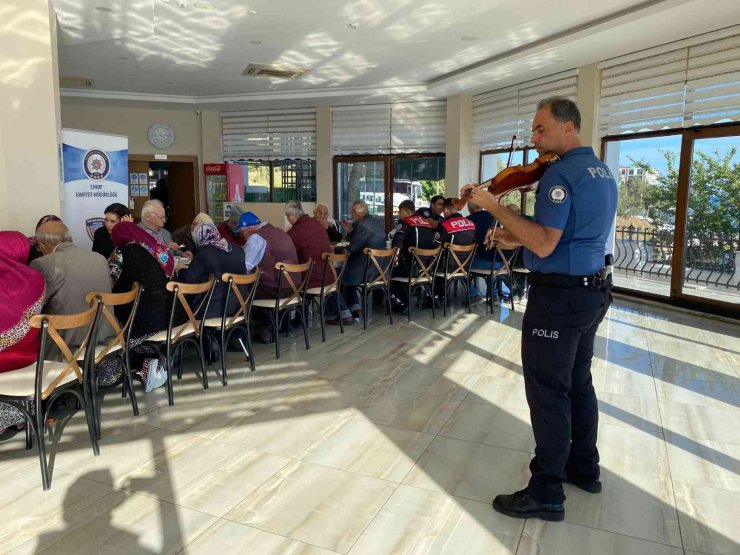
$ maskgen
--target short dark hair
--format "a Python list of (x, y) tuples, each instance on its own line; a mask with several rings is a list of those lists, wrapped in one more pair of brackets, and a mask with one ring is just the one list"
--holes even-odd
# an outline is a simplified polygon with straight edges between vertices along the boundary
[(399, 211), (401, 210), (405, 210), (414, 213), (416, 209), (414, 204), (413, 201), (409, 200), (403, 200), (399, 205)]
[(581, 123), (581, 115), (576, 103), (566, 98), (558, 96), (554, 96), (543, 99), (537, 104), (537, 111), (548, 106), (554, 119), (562, 123), (573, 122), (576, 131), (580, 131)]
[(131, 215), (130, 210), (124, 205), (120, 203), (113, 203), (105, 208), (104, 213), (114, 213), (120, 218)]
[(455, 199), (451, 198), (445, 198), (444, 201), (443, 208), (448, 209), (456, 209), (454, 201)]
[(430, 206), (435, 204), (436, 202), (440, 200), (444, 200), (445, 197), (442, 195), (434, 195), (430, 200)]

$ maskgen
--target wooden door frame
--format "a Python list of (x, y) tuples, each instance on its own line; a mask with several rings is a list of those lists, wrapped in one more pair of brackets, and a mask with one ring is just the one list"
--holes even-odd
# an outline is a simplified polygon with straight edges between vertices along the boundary
[(128, 159), (134, 162), (184, 162), (193, 164), (193, 186), (192, 190), (195, 198), (195, 210), (196, 214), (203, 211), (202, 207), (200, 186), (201, 180), (201, 168), (199, 167), (198, 156), (190, 155), (167, 155), (166, 159), (157, 159), (154, 154), (129, 154)]

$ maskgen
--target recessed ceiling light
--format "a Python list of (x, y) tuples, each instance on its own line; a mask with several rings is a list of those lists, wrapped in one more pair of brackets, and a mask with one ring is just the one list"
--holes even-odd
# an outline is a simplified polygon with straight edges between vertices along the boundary
[(120, 60), (129, 60), (129, 58), (124, 56), (118, 56), (117, 59)]
[(251, 39), (250, 44), (256, 45), (260, 45), (263, 44), (263, 41), (257, 40), (252, 40)]
[(100, 12), (107, 13), (114, 11), (111, 8), (103, 6), (97, 6), (95, 9)]
[(354, 30), (357, 30), (359, 27), (359, 23), (354, 22), (350, 22), (352, 23), (349, 23), (349, 27)]
[(248, 9), (248, 14), (253, 15), (257, 15), (258, 12), (256, 10), (250, 9), (249, 11)]
[(194, 8), (202, 10), (212, 10), (217, 9), (215, 5), (209, 2), (194, 2), (193, 5)]
[(467, 42), (471, 42), (475, 41), (480, 40), (479, 37), (473, 36), (464, 36), (460, 38), (462, 39), (460, 40)]

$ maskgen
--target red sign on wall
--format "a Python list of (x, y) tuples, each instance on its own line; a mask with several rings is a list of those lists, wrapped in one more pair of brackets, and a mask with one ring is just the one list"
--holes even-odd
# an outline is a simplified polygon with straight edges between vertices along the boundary
[(204, 164), (204, 175), (225, 175), (227, 172), (227, 164)]

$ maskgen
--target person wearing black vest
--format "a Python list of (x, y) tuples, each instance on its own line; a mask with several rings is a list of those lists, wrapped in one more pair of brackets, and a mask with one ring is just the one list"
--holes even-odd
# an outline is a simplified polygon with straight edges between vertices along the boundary
[[(399, 255), (397, 263), (393, 270), (393, 277), (409, 277), (411, 270), (413, 255), (409, 251), (410, 247), (425, 249), (434, 248), (434, 230), (426, 218), (415, 213), (415, 207), (412, 201), (406, 200), (399, 205), (399, 221), (389, 235), (392, 246), (399, 249)], [(405, 310), (408, 303), (407, 287), (402, 283), (393, 281), (392, 286), (392, 294), (396, 301), (394, 308), (401, 311)], [(422, 259), (426, 265), (430, 261)]]
[[(476, 238), (476, 228), (474, 222), (458, 213), (454, 206), (452, 197), (444, 200), (444, 218), (440, 224), (438, 229), (434, 236), (434, 241), (443, 246), (447, 243), (463, 246), (467, 246), (473, 244)], [(449, 269), (454, 270), (457, 266), (452, 257), (450, 257)]]
[(427, 219), (433, 229), (437, 229), (441, 220), (443, 219), (443, 205), (445, 198), (441, 195), (436, 195), (431, 198), (429, 207), (423, 207), (416, 211), (416, 215), (419, 215)]

